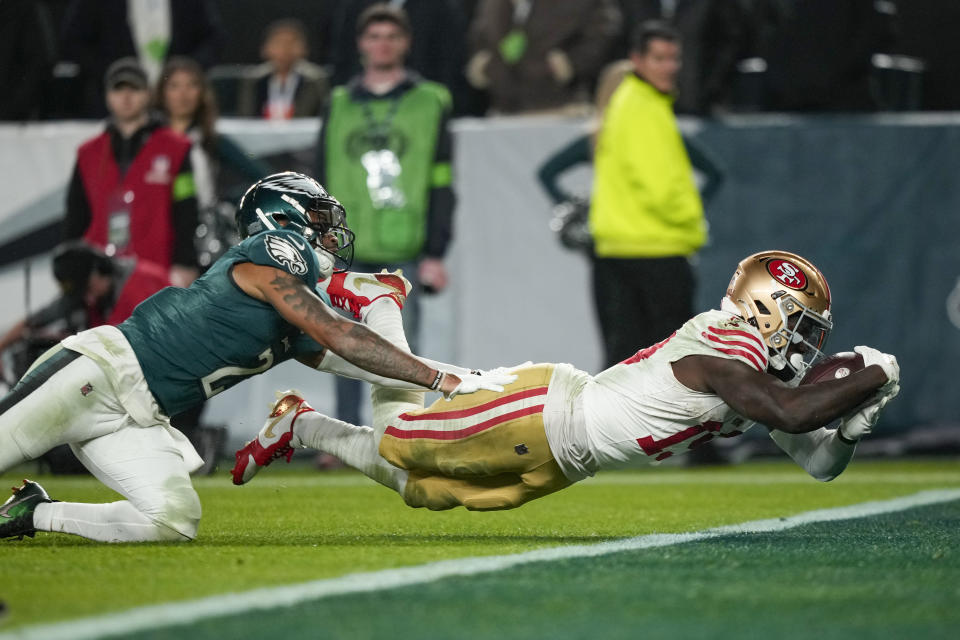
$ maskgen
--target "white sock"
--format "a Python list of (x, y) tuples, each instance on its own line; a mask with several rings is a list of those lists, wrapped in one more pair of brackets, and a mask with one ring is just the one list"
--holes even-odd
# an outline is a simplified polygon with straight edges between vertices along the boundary
[(401, 311), (395, 302), (387, 297), (372, 302), (363, 322), (402, 351), (410, 353), (411, 351), (407, 342), (403, 327)]
[(402, 495), (406, 484), (408, 472), (392, 465), (380, 456), (378, 450), (378, 441), (375, 437), (374, 430), (366, 426), (356, 426), (313, 411), (304, 413), (297, 417), (294, 426), (294, 432), (304, 446), (320, 450), (335, 456), (348, 465), (356, 469), (377, 482), (396, 491)]
[(156, 523), (139, 511), (129, 501), (118, 501), (113, 503), (93, 504), (62, 502), (44, 503), (38, 505), (34, 512), (34, 526), (37, 530), (72, 534), (103, 542), (133, 542), (187, 540), (187, 538), (166, 526)]
[[(296, 419), (294, 431), (304, 445), (329, 453), (383, 485), (393, 489), (403, 496), (408, 475), (407, 471), (393, 466), (379, 455), (378, 445), (389, 421), (401, 412), (423, 407), (424, 392), (390, 390), (374, 385), (372, 391), (374, 422), (374, 428), (353, 425), (315, 412), (305, 413)], [(401, 311), (392, 299), (382, 298), (372, 303), (364, 318), (364, 323), (402, 351), (411, 352), (404, 332)]]
[[(373, 384), (371, 392), (373, 408), (373, 423), (377, 443), (390, 422), (403, 412), (424, 408), (424, 392), (390, 389)], [(411, 353), (403, 328), (401, 311), (391, 299), (382, 298), (373, 303), (365, 318), (366, 324), (399, 349)]]

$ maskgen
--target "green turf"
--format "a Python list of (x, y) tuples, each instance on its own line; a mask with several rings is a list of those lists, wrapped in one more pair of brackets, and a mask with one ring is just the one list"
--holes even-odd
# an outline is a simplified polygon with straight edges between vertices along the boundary
[(129, 638), (255, 638), (267, 630), (281, 638), (458, 638), (501, 640), (508, 638), (680, 638), (745, 639), (955, 638), (959, 623), (960, 555), (954, 547), (960, 519), (960, 502), (867, 519), (815, 524), (777, 533), (739, 535), (664, 548), (522, 566), (506, 571), (445, 580), (380, 592), (333, 597), (266, 614), (262, 612), (206, 620), (201, 623), (136, 634)]
[[(677, 532), (909, 494), (928, 488), (960, 487), (960, 470), (953, 460), (936, 462), (857, 462), (833, 483), (817, 483), (789, 463), (753, 464), (721, 469), (657, 469), (606, 475), (510, 512), (472, 513), (461, 510), (439, 513), (408, 509), (394, 493), (351, 473), (318, 474), (307, 470), (288, 472), (272, 468), (245, 488), (232, 487), (224, 476), (196, 481), (205, 508), (198, 541), (186, 544), (103, 545), (68, 536), (39, 533), (34, 540), (0, 542), (0, 598), (8, 604), (9, 616), (0, 630), (200, 596), (342, 575), (347, 573), (418, 564), (446, 558), (512, 553), (546, 546), (597, 541), (656, 532)], [(117, 496), (89, 478), (37, 477), (58, 500), (109, 501)], [(9, 475), (0, 478), (8, 487), (18, 479)]]

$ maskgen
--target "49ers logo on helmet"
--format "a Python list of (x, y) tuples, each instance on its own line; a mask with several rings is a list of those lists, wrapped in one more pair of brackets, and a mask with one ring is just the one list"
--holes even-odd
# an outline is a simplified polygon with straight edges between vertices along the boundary
[(775, 259), (767, 263), (768, 272), (777, 280), (787, 287), (796, 290), (804, 290), (807, 286), (807, 279), (803, 271), (796, 265), (789, 261), (781, 259)]

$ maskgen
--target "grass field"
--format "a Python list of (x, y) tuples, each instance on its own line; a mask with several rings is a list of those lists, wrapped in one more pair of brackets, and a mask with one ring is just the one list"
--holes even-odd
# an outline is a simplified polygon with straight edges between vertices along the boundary
[[(701, 532), (709, 528), (912, 495), (928, 489), (960, 489), (960, 467), (955, 460), (891, 462), (857, 461), (834, 483), (817, 483), (787, 461), (719, 468), (661, 469), (607, 474), (511, 512), (472, 513), (461, 510), (437, 513), (408, 509), (396, 495), (349, 471), (321, 474), (305, 469), (271, 468), (246, 487), (232, 487), (225, 475), (196, 480), (205, 511), (198, 540), (187, 544), (103, 545), (68, 536), (39, 533), (35, 539), (0, 543), (0, 597), (7, 605), (0, 638), (92, 636), (116, 631), (124, 637), (177, 638), (513, 638), (954, 638), (960, 625), (960, 499), (841, 521), (814, 521), (787, 529), (716, 535), (684, 542), (680, 539), (593, 556), (567, 549), (654, 534)], [(156, 621), (134, 627), (112, 626), (109, 618), (57, 628), (36, 626), (120, 612), (139, 607), (309, 582), (316, 596), (304, 597), (304, 587), (257, 592), (249, 598), (258, 605), (225, 616), (198, 615), (173, 606)], [(38, 477), (54, 498), (106, 502), (117, 497), (90, 478)], [(502, 557), (551, 547), (552, 559), (512, 564)], [(0, 476), (0, 486), (12, 486), (19, 477)], [(439, 566), (430, 562), (483, 557)], [(434, 575), (432, 567), (449, 567), (447, 573)], [(413, 573), (385, 571), (405, 567)]]

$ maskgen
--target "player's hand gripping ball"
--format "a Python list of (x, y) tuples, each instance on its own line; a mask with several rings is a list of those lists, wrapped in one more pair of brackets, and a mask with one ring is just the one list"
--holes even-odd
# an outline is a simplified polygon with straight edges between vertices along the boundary
[(855, 372), (865, 368), (863, 355), (853, 352), (841, 352), (826, 357), (812, 366), (801, 381), (801, 386), (814, 383), (843, 378)]

